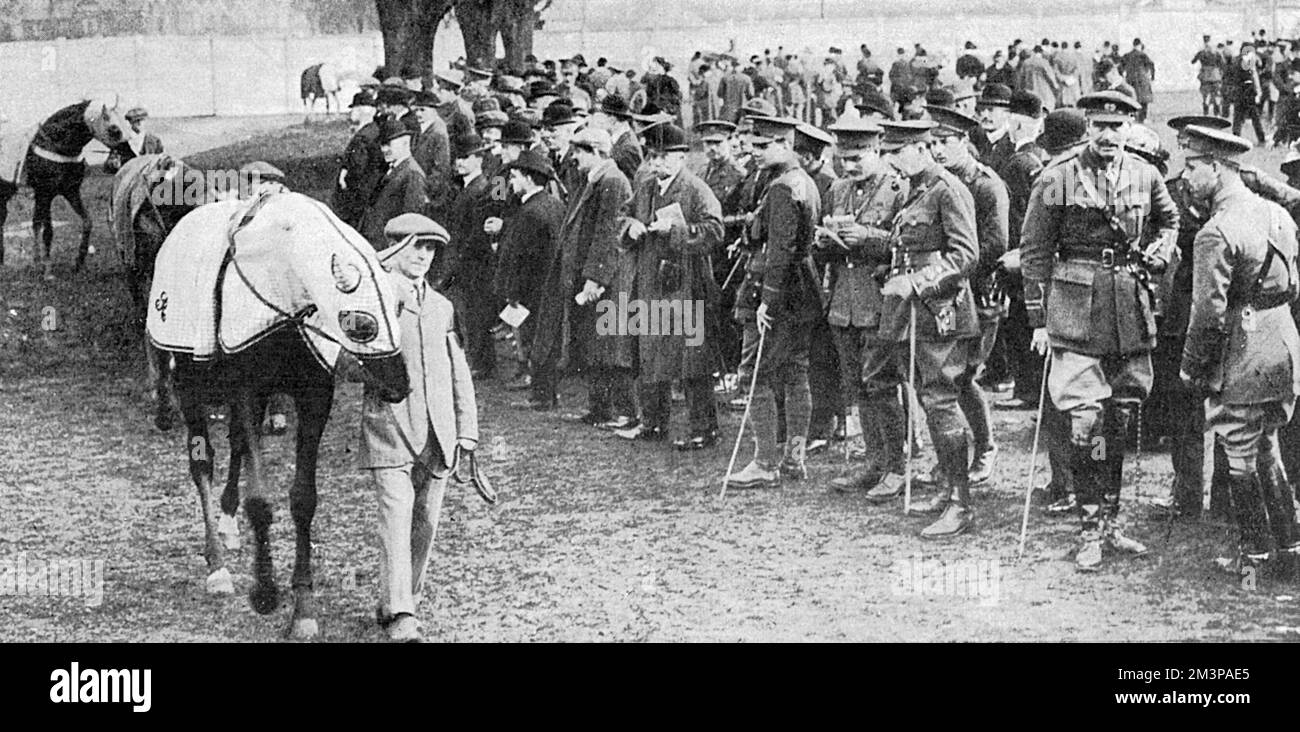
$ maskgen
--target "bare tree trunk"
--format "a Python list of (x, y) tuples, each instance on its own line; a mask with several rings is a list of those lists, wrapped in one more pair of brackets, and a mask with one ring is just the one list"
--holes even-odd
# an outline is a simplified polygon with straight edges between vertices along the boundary
[(499, 0), (461, 0), (456, 6), (456, 16), (462, 33), (466, 62), (470, 67), (489, 69), (493, 68), (495, 57), (496, 36), (498, 29), (494, 18)]
[(538, 14), (534, 9), (534, 0), (497, 0), (498, 20), (497, 25), (501, 33), (506, 63), (508, 67), (517, 71), (522, 70), (525, 56), (533, 52), (533, 40)]
[(400, 73), (405, 69), (416, 69), (425, 80), (426, 85), (432, 82), (432, 52), (438, 24), (456, 2), (452, 0), (375, 0), (382, 34), (386, 69), (390, 75)]

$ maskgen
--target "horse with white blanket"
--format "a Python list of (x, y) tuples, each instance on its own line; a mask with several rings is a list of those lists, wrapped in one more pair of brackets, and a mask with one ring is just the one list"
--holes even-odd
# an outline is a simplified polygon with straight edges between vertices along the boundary
[[(297, 639), (316, 635), (311, 556), (311, 526), (316, 506), (316, 466), (320, 441), (332, 404), (335, 367), (344, 349), (356, 356), (367, 379), (377, 386), (386, 402), (399, 403), (411, 389), (400, 349), (396, 299), (372, 247), (321, 203), (297, 193), (271, 193), (248, 200), (221, 201), (199, 207), (178, 223), (158, 252), (149, 300), (147, 331), (152, 344), (175, 358), (174, 386), (188, 431), (187, 456), (204, 515), (208, 592), (225, 594), (234, 591), (218, 527), (235, 531), (240, 465), (247, 462), (248, 478), (243, 505), (254, 532), (252, 607), (261, 614), (271, 613), (280, 603), (270, 553), (271, 511), (257, 426), (272, 391), (288, 394), (295, 403), (298, 419), (294, 482), (289, 494), (297, 545), (293, 582), (295, 604), (289, 632)], [(206, 403), (225, 403), (230, 407), (231, 472), (221, 499), (221, 521), (211, 507), (214, 451), (208, 436)]]

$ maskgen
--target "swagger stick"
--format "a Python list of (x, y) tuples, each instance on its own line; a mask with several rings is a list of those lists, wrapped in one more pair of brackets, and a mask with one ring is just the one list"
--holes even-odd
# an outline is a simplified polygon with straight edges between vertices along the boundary
[(917, 397), (915, 391), (917, 324), (916, 304), (914, 298), (910, 303), (909, 328), (909, 357), (907, 427), (907, 435), (904, 448), (906, 452), (904, 496), (904, 514), (910, 514), (910, 505), (913, 471), (915, 418)]
[(736, 440), (720, 494), (719, 499), (725, 498), (729, 480), (732, 474), (750, 411), (756, 385), (766, 333), (765, 329), (759, 327), (759, 338), (751, 382)]
[(1051, 352), (1050, 344), (1044, 355), (1043, 373), (1037, 417), (1031, 451), (1031, 458), (1028, 476), (1017, 559), (1022, 558), (1026, 543), (1032, 493), (1034, 484), (1033, 480), (1036, 467), (1036, 459), (1043, 419), (1045, 412), (1046, 388)]

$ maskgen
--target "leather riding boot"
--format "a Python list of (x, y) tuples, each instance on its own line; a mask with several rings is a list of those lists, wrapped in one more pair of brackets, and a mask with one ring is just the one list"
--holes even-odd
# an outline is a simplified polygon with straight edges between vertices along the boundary
[(872, 398), (862, 411), (864, 423), (864, 433), (870, 446), (873, 436), (866, 425), (874, 423), (878, 437), (877, 455), (880, 477), (875, 486), (867, 492), (868, 500), (884, 502), (903, 495), (905, 486), (904, 475), (906, 468), (905, 447), (907, 438), (906, 417), (901, 405), (891, 394), (880, 398)]
[(1273, 535), (1280, 550), (1292, 553), (1300, 553), (1300, 532), (1296, 524), (1295, 497), (1284, 466), (1280, 461), (1261, 454), (1258, 474), (1262, 483), (1264, 501)]
[(863, 438), (866, 464), (860, 468), (849, 468), (848, 472), (832, 481), (832, 488), (841, 492), (868, 491), (876, 487), (880, 481), (885, 449), (878, 416), (868, 405), (864, 404), (859, 410), (860, 416), (849, 415), (849, 428), (858, 427)]
[(956, 536), (968, 530), (972, 524), (969, 480), (965, 471), (968, 452), (968, 433), (962, 430), (937, 435), (936, 450), (948, 483), (949, 494), (947, 504), (941, 517), (921, 531), (921, 539), (936, 539)]
[(1229, 478), (1233, 509), (1240, 532), (1239, 544), (1241, 553), (1252, 560), (1261, 560), (1266, 558), (1271, 548), (1268, 524), (1257, 478), (1252, 474), (1231, 474)]

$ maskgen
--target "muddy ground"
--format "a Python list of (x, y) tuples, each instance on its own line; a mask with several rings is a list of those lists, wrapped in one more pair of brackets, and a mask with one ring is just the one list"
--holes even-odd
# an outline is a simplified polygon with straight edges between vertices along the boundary
[[(1215, 571), (1212, 560), (1229, 549), (1234, 533), (1221, 523), (1164, 523), (1149, 502), (1167, 495), (1168, 457), (1154, 452), (1130, 459), (1125, 511), (1130, 532), (1153, 549), (1146, 559), (1112, 560), (1097, 575), (1077, 576), (1070, 561), (1076, 525), (1033, 513), (1026, 556), (1015, 558), (1034, 415), (997, 409), (995, 429), (1003, 451), (991, 483), (976, 493), (977, 531), (952, 543), (925, 544), (916, 536), (924, 521), (829, 490), (829, 481), (845, 468), (841, 452), (812, 458), (808, 479), (766, 492), (717, 493), (738, 421), (736, 413), (723, 413), (724, 446), (693, 455), (624, 443), (609, 435), (508, 406), (518, 396), (494, 381), (479, 385), (482, 452), (503, 498), (490, 508), (468, 489), (449, 490), (422, 614), (431, 641), (622, 641), (1293, 640), (1300, 637), (1300, 586), (1261, 579), (1244, 585)], [(258, 617), (242, 595), (250, 585), (248, 549), (231, 553), (237, 593), (229, 598), (205, 595), (199, 507), (186, 470), (183, 432), (157, 433), (144, 400), (137, 337), (128, 326), (127, 295), (104, 221), (110, 179), (92, 172), (85, 196), (96, 215), (95, 255), (84, 273), (72, 274), (75, 223), (69, 210), (57, 203), (56, 282), (42, 283), (29, 264), (30, 193), (13, 204), (6, 233), (10, 256), (0, 275), (0, 592), (0, 640), (137, 641), (268, 641), (280, 638), (289, 609)], [(359, 386), (341, 384), (321, 455), (315, 549), (322, 641), (378, 641), (370, 618), (377, 587), (373, 500), (366, 477), (353, 466), (359, 435)], [(233, 166), (260, 157), (287, 169), (293, 188), (324, 197), (347, 132), (341, 123), (310, 125), (287, 120), (167, 120), (200, 167)], [(15, 563), (67, 559), (103, 561), (102, 603), (5, 590), (3, 571)], [(267, 439), (278, 506), (273, 531), (277, 578), (287, 584), (294, 546), (286, 493), (292, 466), (292, 436)], [(581, 410), (585, 396), (575, 382), (562, 395), (562, 411)], [(1192, 110), (1190, 94), (1169, 99), (1167, 113)], [(1274, 171), (1282, 152), (1266, 150), (1257, 157)], [(225, 470), (224, 427), (218, 425), (219, 470)], [(58, 316), (55, 330), (41, 328), (50, 312)]]

